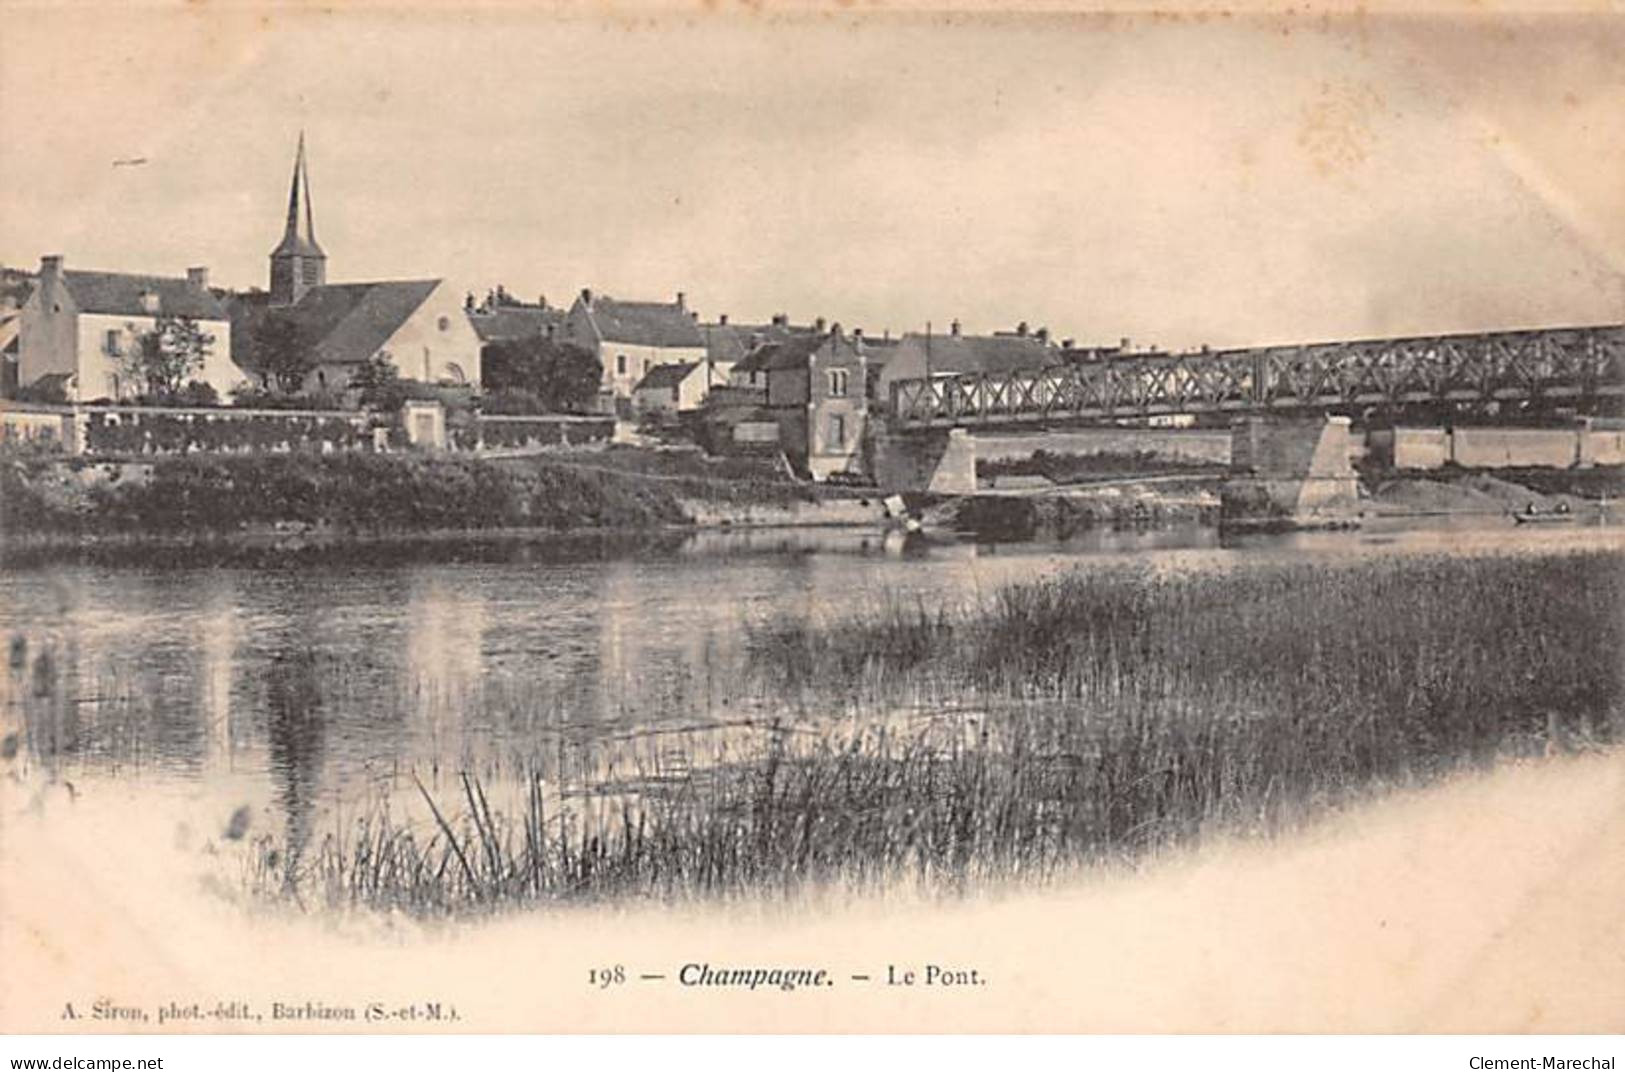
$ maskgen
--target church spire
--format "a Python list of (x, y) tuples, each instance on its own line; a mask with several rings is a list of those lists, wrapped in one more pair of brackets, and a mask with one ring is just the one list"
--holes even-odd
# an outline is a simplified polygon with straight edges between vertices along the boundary
[(297, 302), (310, 287), (325, 284), (325, 254), (315, 240), (304, 135), (301, 130), (291, 182), (284, 237), (271, 254), (271, 294), (275, 304), (292, 304)]

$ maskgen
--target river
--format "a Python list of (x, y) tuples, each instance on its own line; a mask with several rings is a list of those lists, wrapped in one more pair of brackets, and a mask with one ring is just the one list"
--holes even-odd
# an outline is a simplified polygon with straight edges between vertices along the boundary
[(53, 563), (0, 571), (0, 630), (10, 654), (0, 675), (1, 731), (13, 770), (86, 785), (109, 782), (139, 794), (170, 786), (224, 816), (242, 801), (270, 810), (273, 825), (304, 825), (324, 802), (340, 803), (413, 771), (436, 777), (464, 767), (492, 767), (595, 740), (641, 738), (799, 716), (745, 672), (750, 624), (787, 617), (827, 621), (893, 600), (962, 606), (1009, 583), (1069, 570), (1139, 565), (1197, 571), (1261, 559), (1334, 559), (1373, 554), (1538, 552), (1625, 544), (1625, 528), (1588, 526), (1516, 527), (1503, 518), (1426, 525), (1387, 520), (1363, 531), (1222, 539), (1211, 529), (1089, 533), (1061, 542), (983, 545), (838, 529), (691, 534), (626, 551), (582, 544), (441, 544), (358, 566), (353, 551), (336, 563), (309, 556), (254, 566)]

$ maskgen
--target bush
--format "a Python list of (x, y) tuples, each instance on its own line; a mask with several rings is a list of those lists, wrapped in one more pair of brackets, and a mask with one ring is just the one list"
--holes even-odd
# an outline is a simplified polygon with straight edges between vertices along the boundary
[(305, 454), (201, 455), (160, 459), (147, 481), (82, 488), (66, 505), (52, 503), (49, 466), (26, 471), (18, 462), (4, 467), (5, 531), (162, 534), (218, 534), (289, 524), (324, 530), (370, 533), (532, 527), (556, 530), (599, 527), (640, 528), (683, 522), (687, 519), (674, 494), (663, 486), (597, 470), (541, 464), (518, 466), (460, 457), (353, 453), (326, 455)]

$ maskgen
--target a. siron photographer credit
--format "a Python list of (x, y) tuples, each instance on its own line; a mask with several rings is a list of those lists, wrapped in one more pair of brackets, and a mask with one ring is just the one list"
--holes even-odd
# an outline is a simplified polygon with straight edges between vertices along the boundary
[[(844, 6), (198, 5), (5, 3), (0, 129), (0, 1029), (23, 1033), (1074, 1033), (1603, 1034), (1625, 1025), (1625, 22), (1610, 13), (970, 11)], [(1614, 1068), (1614, 1049), (1476, 1047), (1471, 1068)]]

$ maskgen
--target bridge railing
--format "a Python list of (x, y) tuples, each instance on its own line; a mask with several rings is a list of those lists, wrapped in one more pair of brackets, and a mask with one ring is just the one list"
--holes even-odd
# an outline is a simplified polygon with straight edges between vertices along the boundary
[(1599, 326), (1242, 349), (1183, 354), (1153, 354), (1011, 372), (947, 374), (893, 382), (890, 401), (894, 421), (899, 427), (1054, 420), (1135, 418), (1164, 415), (1353, 407), (1394, 407), (1423, 403), (1470, 403), (1518, 401), (1577, 403), (1625, 396), (1625, 325)]

